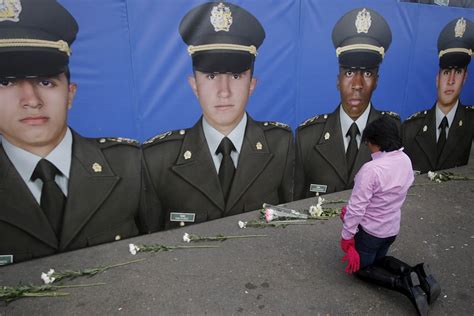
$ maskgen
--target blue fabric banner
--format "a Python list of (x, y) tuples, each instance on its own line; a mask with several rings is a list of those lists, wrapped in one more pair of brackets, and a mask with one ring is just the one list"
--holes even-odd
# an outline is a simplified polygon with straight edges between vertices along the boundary
[[(255, 75), (258, 80), (257, 87), (249, 102), (248, 111), (256, 120), (271, 120), (284, 122), (295, 128), (308, 117), (333, 111), (339, 101), (339, 93), (336, 88), (337, 60), (331, 37), (332, 27), (342, 15), (353, 8), (370, 7), (382, 14), (391, 26), (393, 40), (380, 69), (380, 78), (372, 100), (378, 109), (398, 112), (403, 119), (412, 113), (432, 106), (436, 98), (435, 80), (438, 69), (438, 62), (436, 45), (439, 32), (452, 19), (462, 16), (474, 21), (474, 10), (399, 2), (395, 0), (257, 0), (238, 0), (232, 1), (251, 12), (260, 20), (266, 31), (266, 37), (257, 57)], [(178, 32), (178, 25), (183, 15), (193, 7), (206, 1), (186, 0), (59, 0), (77, 18), (80, 28), (77, 40), (73, 45), (71, 64), (72, 79), (78, 84), (78, 94), (70, 114), (70, 126), (86, 136), (119, 136), (135, 138), (141, 141), (159, 133), (192, 126), (200, 115), (199, 105), (187, 82), (187, 76), (192, 75), (191, 60)], [(474, 104), (473, 78), (468, 78), (460, 98), (464, 104)]]

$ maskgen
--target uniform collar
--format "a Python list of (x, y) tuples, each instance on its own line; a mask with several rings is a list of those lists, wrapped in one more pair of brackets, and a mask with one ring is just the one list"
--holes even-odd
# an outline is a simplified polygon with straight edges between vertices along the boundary
[(355, 122), (356, 123), (361, 134), (362, 134), (362, 132), (365, 128), (367, 123), (371, 108), (371, 103), (370, 101), (367, 107), (363, 113), (358, 117), (356, 121), (353, 120), (344, 110), (342, 104), (340, 106), (340, 120), (342, 132), (344, 137), (345, 137), (347, 133), (353, 122)]
[(436, 106), (436, 128), (438, 128), (443, 118), (446, 116), (446, 117), (448, 121), (448, 128), (450, 128), (454, 119), (455, 114), (459, 104), (459, 98), (456, 102), (456, 103), (453, 108), (449, 111), (447, 115), (444, 114), (439, 107), (437, 103)]
[[(216, 151), (220, 143), (225, 136), (209, 124), (203, 116), (202, 123), (203, 131), (210, 150), (211, 154), (215, 154)], [(227, 136), (232, 142), (237, 152), (240, 153), (247, 123), (247, 114), (244, 112), (244, 116), (238, 124)]]
[[(2, 141), (2, 145), (8, 157), (21, 176), (26, 182), (30, 180), (35, 168), (41, 157), (15, 146), (3, 138)], [(68, 128), (63, 140), (44, 158), (54, 164), (61, 172), (65, 177), (69, 179), (69, 174), (71, 162), (72, 148), (72, 134), (69, 128)]]

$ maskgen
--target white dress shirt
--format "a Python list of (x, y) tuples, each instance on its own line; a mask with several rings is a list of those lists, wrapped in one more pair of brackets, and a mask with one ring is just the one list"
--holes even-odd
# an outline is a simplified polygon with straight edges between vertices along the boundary
[[(340, 119), (341, 129), (343, 137), (345, 150), (346, 152), (350, 141), (350, 135), (346, 136), (351, 126), (354, 121), (344, 110), (342, 104), (340, 106)], [(370, 111), (371, 107), (371, 103), (369, 102), (368, 106), (355, 122), (357, 124), (360, 134), (356, 138), (358, 149), (360, 146), (362, 133), (366, 126)]]
[[(43, 183), (41, 179), (31, 180), (31, 177), (38, 163), (42, 158), (23, 149), (16, 147), (4, 138), (2, 138), (1, 142), (6, 154), (37, 201), (40, 205), (42, 187)], [(66, 197), (68, 193), (68, 183), (71, 163), (72, 151), (72, 134), (69, 128), (68, 128), (64, 138), (44, 159), (45, 159), (52, 163), (63, 174), (55, 176), (55, 181)]]
[[(217, 172), (218, 174), (223, 154), (220, 153), (216, 155), (216, 151), (220, 143), (225, 136), (209, 124), (203, 116), (202, 123), (203, 129), (206, 140)], [(247, 115), (245, 112), (242, 119), (239, 123), (227, 136), (232, 142), (235, 148), (230, 155), (235, 166), (237, 168), (239, 156), (240, 154), (244, 136), (247, 123)]]
[(442, 119), (446, 116), (446, 117), (448, 121), (448, 126), (446, 129), (446, 138), (448, 138), (448, 136), (449, 130), (452, 125), (454, 118), (459, 102), (459, 99), (453, 108), (445, 115), (440, 109), (438, 103), (436, 106), (436, 138), (437, 142), (440, 134), (440, 126)]

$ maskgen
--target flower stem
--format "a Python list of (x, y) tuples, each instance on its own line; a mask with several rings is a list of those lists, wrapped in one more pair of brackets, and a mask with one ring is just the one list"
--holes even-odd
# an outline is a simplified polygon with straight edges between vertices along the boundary
[(103, 268), (104, 270), (108, 269), (122, 266), (134, 263), (139, 262), (146, 260), (145, 258), (141, 258), (143, 259), (139, 259), (126, 262), (112, 265), (106, 266)]
[(105, 283), (100, 282), (100, 283), (85, 284), (69, 285), (56, 285), (51, 287), (57, 289), (68, 288), (76, 288), (91, 287), (105, 285), (107, 284)]
[(173, 249), (190, 248), (219, 248), (219, 246), (211, 246), (204, 245), (200, 246), (172, 246), (169, 248)]
[(55, 292), (37, 293), (33, 293), (25, 292), (27, 293), (23, 293), (22, 296), (27, 297), (52, 297), (65, 296), (69, 295), (69, 293), (63, 292)]

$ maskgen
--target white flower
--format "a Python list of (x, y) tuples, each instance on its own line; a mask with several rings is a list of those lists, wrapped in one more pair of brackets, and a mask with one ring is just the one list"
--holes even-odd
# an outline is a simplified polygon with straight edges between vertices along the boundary
[(312, 205), (310, 206), (309, 211), (310, 215), (313, 217), (317, 217), (322, 215), (323, 211), (321, 205), (318, 200), (318, 204), (316, 206)]
[(46, 284), (50, 284), (54, 282), (55, 280), (55, 278), (51, 276), (53, 275), (55, 271), (54, 269), (50, 269), (47, 273), (43, 273), (41, 274), (41, 278), (44, 282)]
[(238, 224), (241, 229), (246, 228), (247, 222), (239, 221), (238, 220)]
[(189, 243), (191, 242), (191, 239), (188, 233), (185, 233), (183, 236), (183, 241)]
[(318, 197), (318, 201), (317, 206), (320, 206), (324, 203), (325, 199), (321, 197)]
[(436, 177), (436, 173), (431, 171), (428, 171), (428, 176), (430, 180), (434, 181), (435, 177)]
[(139, 253), (140, 248), (137, 246), (133, 244), (129, 244), (129, 250), (132, 255), (136, 255), (137, 253), (138, 251)]

